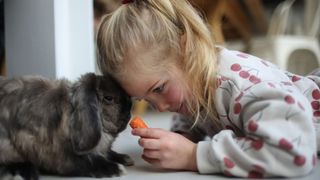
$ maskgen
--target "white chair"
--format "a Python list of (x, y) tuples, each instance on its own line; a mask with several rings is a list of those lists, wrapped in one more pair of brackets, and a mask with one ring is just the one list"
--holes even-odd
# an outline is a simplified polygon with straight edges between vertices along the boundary
[(320, 51), (319, 42), (317, 38), (319, 34), (320, 12), (320, 4), (319, 0), (306, 0), (304, 18), (305, 25), (301, 22), (295, 22), (296, 26), (300, 23), (300, 29), (303, 30), (299, 33), (288, 34), (289, 20), (291, 18), (290, 11), (295, 0), (287, 0), (280, 4), (276, 9), (271, 19), (267, 37), (254, 40), (250, 54), (251, 53), (276, 64), (281, 68), (300, 75), (306, 75), (314, 69), (320, 67)]

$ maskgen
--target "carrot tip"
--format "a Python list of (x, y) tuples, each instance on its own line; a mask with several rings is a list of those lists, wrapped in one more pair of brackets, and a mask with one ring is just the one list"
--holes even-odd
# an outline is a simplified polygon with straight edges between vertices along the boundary
[(138, 116), (135, 117), (131, 120), (129, 124), (131, 127), (131, 128), (135, 129), (136, 128), (148, 128), (148, 127), (143, 120), (143, 119)]

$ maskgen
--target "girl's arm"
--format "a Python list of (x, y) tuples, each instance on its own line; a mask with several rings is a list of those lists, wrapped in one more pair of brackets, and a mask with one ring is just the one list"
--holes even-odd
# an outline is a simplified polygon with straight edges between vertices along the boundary
[(312, 112), (311, 107), (307, 99), (296, 89), (292, 86), (285, 89), (280, 83), (271, 85), (266, 82), (261, 82), (241, 92), (233, 88), (231, 100), (228, 103), (226, 114), (220, 114), (221, 117), (230, 118), (226, 121), (234, 122), (234, 124), (239, 124), (239, 128), (244, 132), (243, 137), (236, 137), (233, 131), (229, 130), (224, 130), (213, 137), (211, 141), (204, 141), (199, 143), (197, 149), (197, 166), (200, 173), (223, 173), (230, 176), (251, 177), (271, 177), (279, 176), (290, 177), (306, 175), (313, 169), (317, 160), (316, 149), (315, 131), (312, 122)]

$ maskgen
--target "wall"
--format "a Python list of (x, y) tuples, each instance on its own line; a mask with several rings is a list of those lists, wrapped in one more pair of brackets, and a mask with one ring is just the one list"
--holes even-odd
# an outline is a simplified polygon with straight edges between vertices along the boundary
[(73, 80), (77, 78), (82, 74), (86, 72), (94, 72), (95, 68), (94, 58), (93, 31), (93, 14), (92, 1), (88, 0), (5, 0), (5, 34), (6, 48), (7, 70), (7, 76), (13, 76), (31, 74), (37, 74), (52, 78), (56, 78), (65, 77)]

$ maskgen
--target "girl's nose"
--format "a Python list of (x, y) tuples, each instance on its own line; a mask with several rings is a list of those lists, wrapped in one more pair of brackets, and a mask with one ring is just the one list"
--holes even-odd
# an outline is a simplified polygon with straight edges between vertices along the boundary
[(159, 105), (158, 103), (156, 107), (157, 111), (162, 112), (164, 112), (168, 110), (170, 106), (168, 105), (170, 104), (163, 103), (159, 103)]
[(153, 100), (153, 101), (149, 99), (146, 99), (147, 103), (148, 101), (149, 103), (152, 107), (153, 109), (159, 112), (163, 112), (168, 110), (170, 107), (170, 105), (169, 104), (164, 102), (165, 101), (159, 101)]

